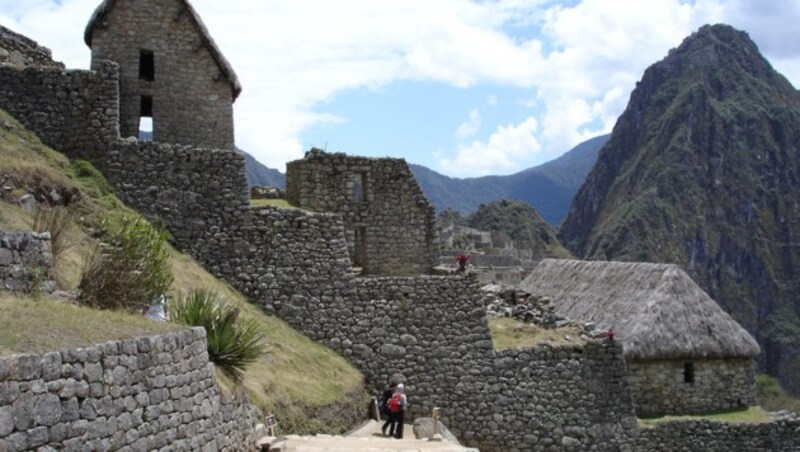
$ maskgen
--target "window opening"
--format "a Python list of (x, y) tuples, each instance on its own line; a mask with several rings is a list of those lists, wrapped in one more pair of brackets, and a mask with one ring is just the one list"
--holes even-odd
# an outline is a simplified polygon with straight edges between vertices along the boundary
[(687, 383), (694, 383), (695, 379), (695, 374), (694, 363), (690, 362), (684, 364), (684, 382)]
[(140, 55), (139, 78), (146, 81), (154, 81), (155, 70), (154, 53), (151, 51), (145, 50), (141, 50)]
[(152, 96), (142, 96), (140, 103), (140, 111), (139, 126), (138, 139), (144, 141), (152, 141), (153, 137), (153, 101)]

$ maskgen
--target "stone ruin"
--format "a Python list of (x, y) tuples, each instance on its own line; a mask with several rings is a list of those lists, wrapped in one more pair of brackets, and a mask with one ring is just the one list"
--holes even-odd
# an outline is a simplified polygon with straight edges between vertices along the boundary
[[(638, 428), (621, 344), (592, 340), (581, 346), (537, 345), (531, 348), (494, 351), (478, 280), (472, 273), (437, 277), (425, 274), (438, 259), (433, 212), (402, 160), (356, 158), (315, 151), (289, 169), (298, 176), (287, 182), (287, 195), (302, 207), (323, 213), (270, 207), (250, 208), (243, 156), (235, 151), (196, 147), (192, 137), (170, 137), (186, 144), (143, 143), (120, 136), (121, 119), (130, 113), (120, 113), (121, 62), (93, 61), (93, 71), (67, 71), (52, 67), (7, 68), (0, 64), (0, 105), (51, 146), (74, 158), (86, 158), (101, 169), (126, 203), (169, 228), (177, 247), (194, 255), (205, 267), (314, 340), (320, 341), (351, 361), (363, 372), (368, 386), (381, 387), (392, 374), (405, 375), (412, 403), (408, 419), (426, 416), (434, 406), (442, 408), (442, 420), (462, 442), (488, 450), (671, 450), (713, 445), (721, 450), (737, 448), (791, 450), (800, 448), (799, 423), (790, 420), (756, 425), (670, 423), (651, 429)], [(170, 20), (186, 20), (185, 1), (172, 0), (154, 6)], [(351, 268), (355, 259), (372, 277), (356, 278)], [(142, 61), (144, 48), (132, 46), (134, 61)], [(195, 35), (197, 48), (204, 52), (203, 32)], [(236, 84), (220, 79), (235, 99)], [(106, 22), (98, 19), (94, 24), (102, 29)]]
[(416, 275), (430, 273), (438, 259), (439, 250), (434, 209), (424, 196), (406, 162), (402, 159), (354, 157), (339, 153), (329, 153), (313, 148), (303, 159), (287, 163), (286, 186), (287, 199), (296, 206), (318, 212), (329, 212), (341, 215), (344, 221), (350, 258), (354, 266), (361, 268), (362, 275)]

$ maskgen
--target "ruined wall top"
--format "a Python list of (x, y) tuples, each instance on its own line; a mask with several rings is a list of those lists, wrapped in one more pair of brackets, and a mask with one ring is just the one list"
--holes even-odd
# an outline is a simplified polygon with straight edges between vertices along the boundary
[(354, 266), (362, 268), (362, 273), (372, 275), (411, 275), (427, 273), (437, 263), (439, 250), (434, 207), (427, 201), (404, 159), (355, 157), (340, 153), (330, 153), (317, 149), (311, 149), (304, 158), (287, 164), (287, 198), (300, 207), (320, 212), (339, 213), (344, 219), (351, 260)]
[(50, 49), (39, 45), (37, 42), (0, 25), (0, 64), (6, 64), (22, 66), (34, 66), (64, 68), (63, 64), (52, 59), (52, 55)]

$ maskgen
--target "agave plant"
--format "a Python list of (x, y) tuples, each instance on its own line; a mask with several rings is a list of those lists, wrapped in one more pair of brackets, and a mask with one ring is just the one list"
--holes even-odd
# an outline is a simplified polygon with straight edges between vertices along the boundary
[(178, 301), (170, 302), (170, 317), (172, 321), (192, 326), (201, 326), (206, 329), (209, 359), (236, 382), (240, 382), (247, 367), (265, 353), (264, 340), (265, 334), (258, 324), (252, 320), (239, 318), (240, 310), (228, 304), (215, 292), (203, 289), (196, 289)]

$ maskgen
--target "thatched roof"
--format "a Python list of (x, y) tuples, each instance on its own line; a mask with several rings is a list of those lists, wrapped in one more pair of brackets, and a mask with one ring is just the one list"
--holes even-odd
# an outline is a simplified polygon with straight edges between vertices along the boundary
[(753, 357), (761, 351), (754, 338), (729, 315), (678, 266), (664, 264), (615, 262), (546, 259), (539, 263), (519, 287), (532, 294), (547, 296), (552, 300), (556, 313), (573, 320), (595, 322), (600, 329), (614, 329), (623, 345), (625, 358), (638, 360), (694, 358)]
[[(238, 97), (242, 90), (242, 86), (237, 76), (232, 67), (215, 43), (204, 23), (196, 11), (187, 0), (178, 0), (186, 9), (203, 43), (207, 48), (220, 69), (231, 85), (232, 89), (232, 95), (234, 102)], [(93, 33), (96, 27), (105, 25), (103, 23), (106, 16), (114, 7), (115, 0), (104, 0), (94, 12), (89, 21), (85, 30), (84, 37), (85, 43), (91, 48), (92, 45)]]

